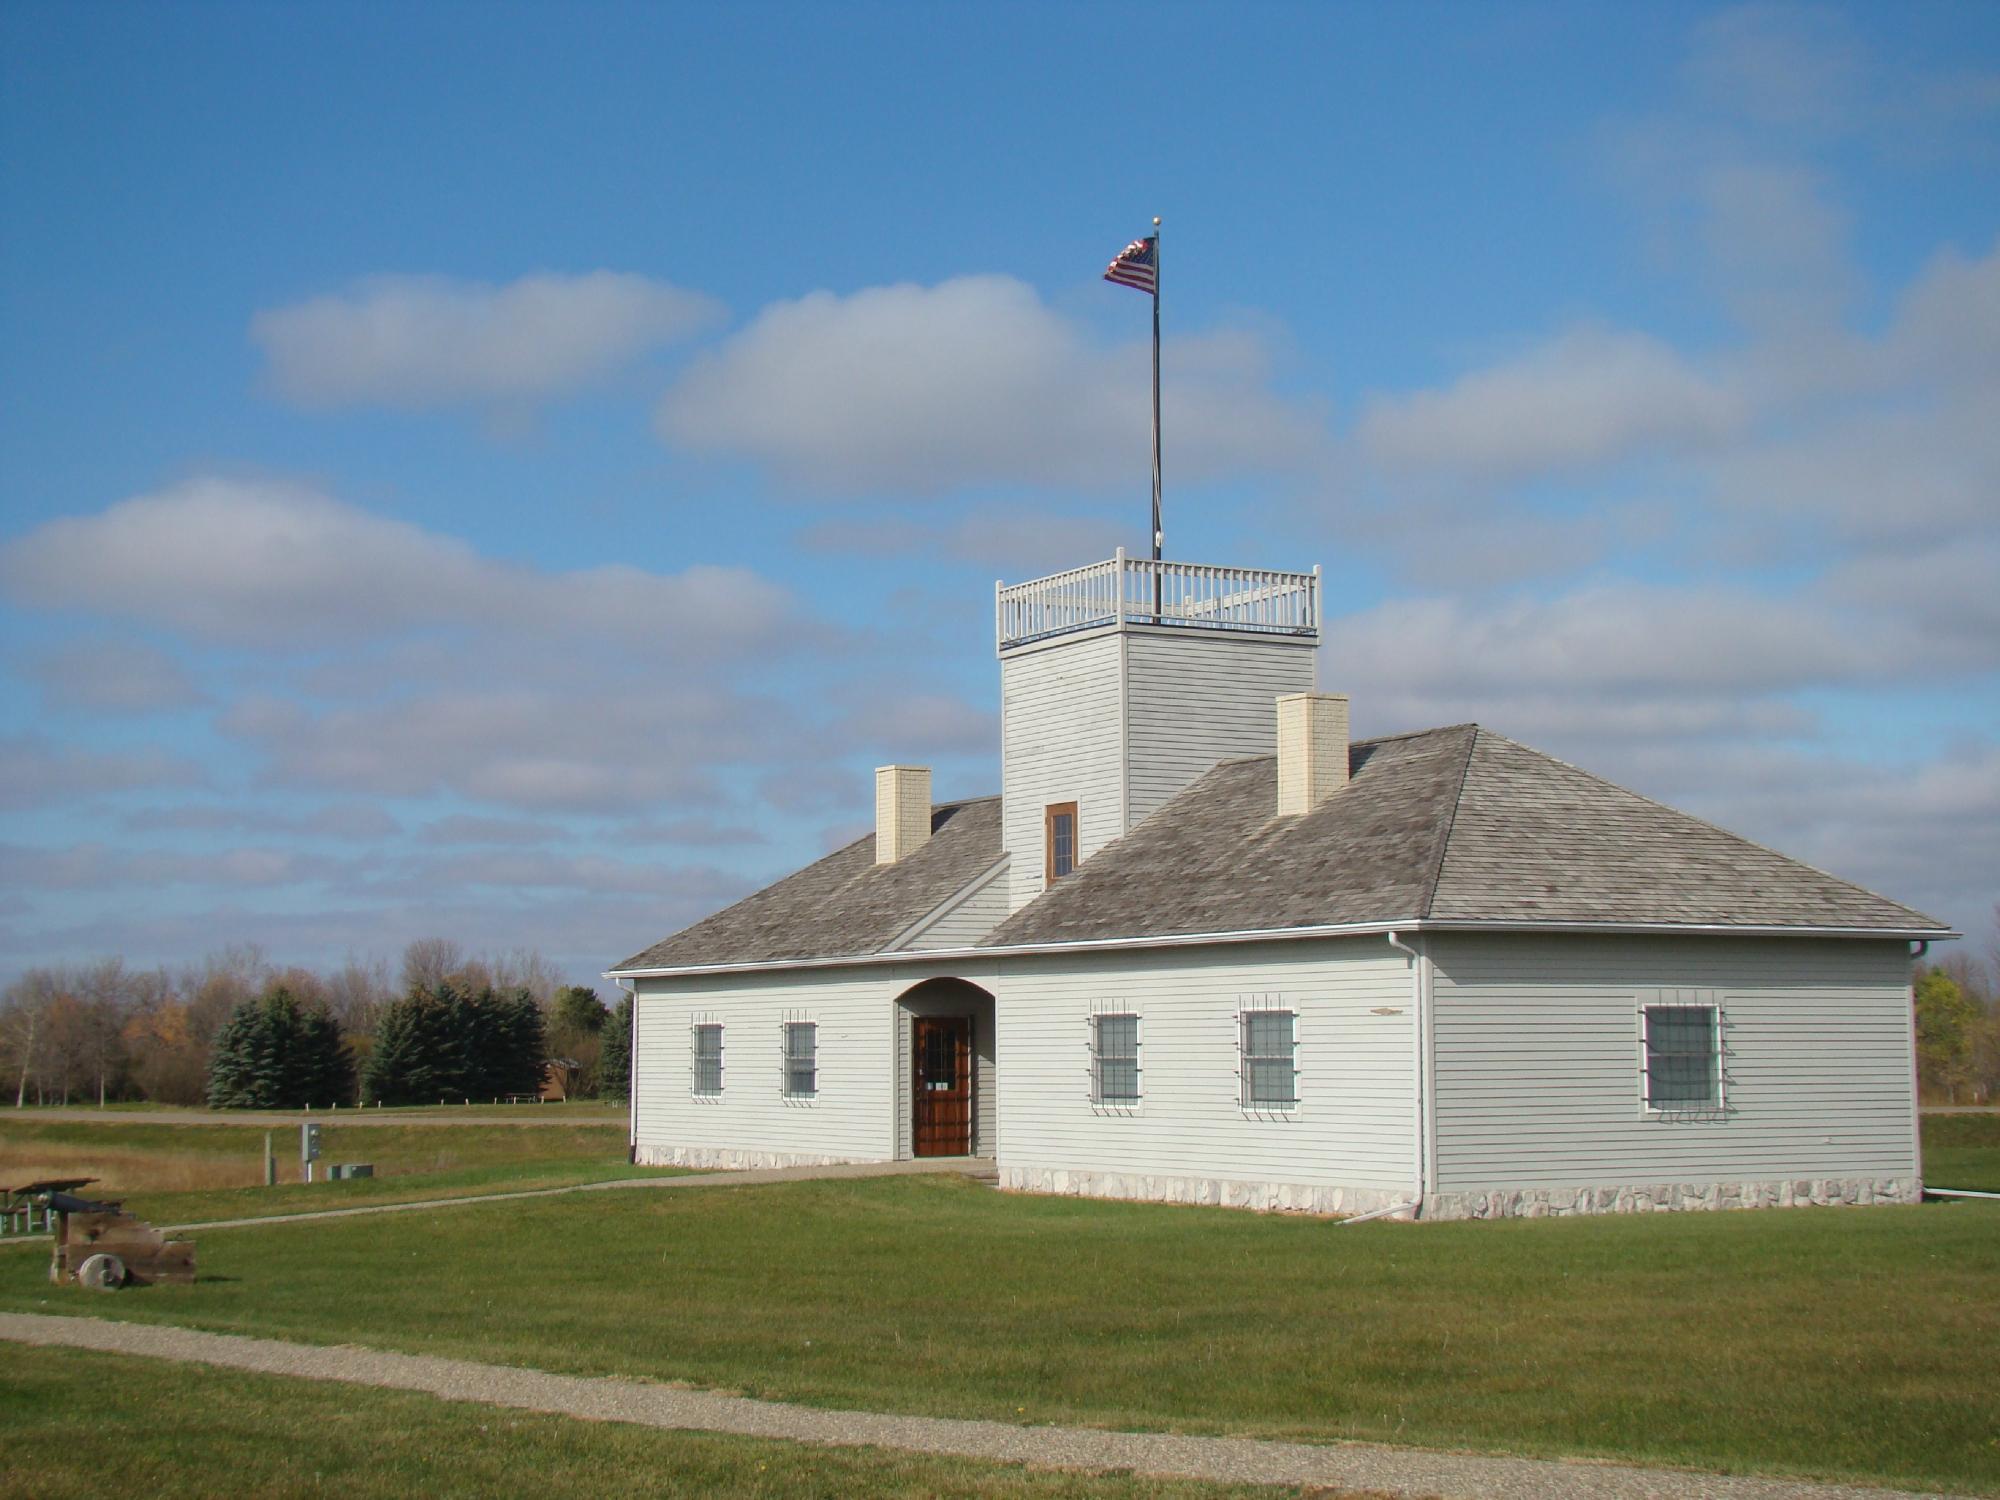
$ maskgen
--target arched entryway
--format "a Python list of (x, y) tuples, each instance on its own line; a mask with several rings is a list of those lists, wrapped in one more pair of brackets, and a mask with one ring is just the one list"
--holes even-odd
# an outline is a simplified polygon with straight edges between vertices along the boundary
[(946, 977), (927, 980), (907, 990), (897, 998), (899, 1158), (993, 1155), (997, 1137), (997, 1068), (994, 996), (970, 981)]

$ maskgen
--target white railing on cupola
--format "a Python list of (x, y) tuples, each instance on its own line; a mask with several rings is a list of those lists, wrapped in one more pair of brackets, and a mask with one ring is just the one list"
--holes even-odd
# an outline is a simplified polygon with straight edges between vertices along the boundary
[(1127, 557), (1122, 550), (1113, 559), (1015, 585), (996, 584), (997, 647), (1002, 650), (1052, 636), (1107, 625), (1142, 624), (1316, 637), (1319, 627), (1319, 569), (1306, 573), (1212, 566)]

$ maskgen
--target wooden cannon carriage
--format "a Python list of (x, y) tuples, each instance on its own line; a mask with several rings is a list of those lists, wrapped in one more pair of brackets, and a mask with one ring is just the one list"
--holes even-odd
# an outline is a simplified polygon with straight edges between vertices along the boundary
[(191, 1283), (195, 1280), (194, 1243), (171, 1239), (145, 1222), (123, 1211), (120, 1202), (104, 1202), (78, 1197), (76, 1191), (97, 1179), (84, 1178), (40, 1181), (5, 1191), (11, 1199), (33, 1203), (56, 1216), (50, 1280), (106, 1290), (128, 1284)]

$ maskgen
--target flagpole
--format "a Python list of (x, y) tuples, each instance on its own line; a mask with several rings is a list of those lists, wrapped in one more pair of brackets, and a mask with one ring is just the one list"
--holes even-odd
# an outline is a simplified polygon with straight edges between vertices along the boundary
[[(1160, 288), (1162, 271), (1161, 240), (1161, 219), (1156, 215), (1153, 219), (1154, 234), (1152, 409), (1152, 557), (1156, 564), (1162, 560), (1163, 530), (1161, 500), (1161, 379), (1160, 375), (1161, 339)], [(1159, 617), (1161, 606), (1161, 572), (1157, 567), (1154, 571), (1155, 617)]]

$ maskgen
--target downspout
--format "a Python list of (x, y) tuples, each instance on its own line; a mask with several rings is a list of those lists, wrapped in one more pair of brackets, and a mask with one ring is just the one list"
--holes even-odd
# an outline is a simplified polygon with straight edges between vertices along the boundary
[(1426, 1143), (1425, 1118), (1426, 1062), (1424, 1042), (1425, 1014), (1422, 954), (1400, 939), (1398, 932), (1391, 930), (1386, 935), (1389, 944), (1409, 956), (1412, 980), (1413, 1096), (1413, 1119), (1415, 1134), (1415, 1200), (1411, 1208), (1411, 1219), (1421, 1218), (1429, 1178)]
[(637, 1040), (639, 1007), (635, 980), (631, 981), (629, 989), (626, 981), (614, 979), (614, 984), (632, 1000), (631, 1018), (628, 1033), (627, 1069), (628, 1073), (628, 1162), (636, 1165), (637, 1133)]
[(1915, 1179), (1920, 1202), (1924, 1191), (1923, 1182), (1924, 1174), (1921, 1117), (1921, 1068), (1919, 1056), (1915, 1002), (1916, 967), (1927, 955), (1931, 945), (1929, 940), (1919, 940), (1913, 943), (1910, 957), (1909, 1026), (1908, 1031), (1911, 1085), (1911, 1125)]

